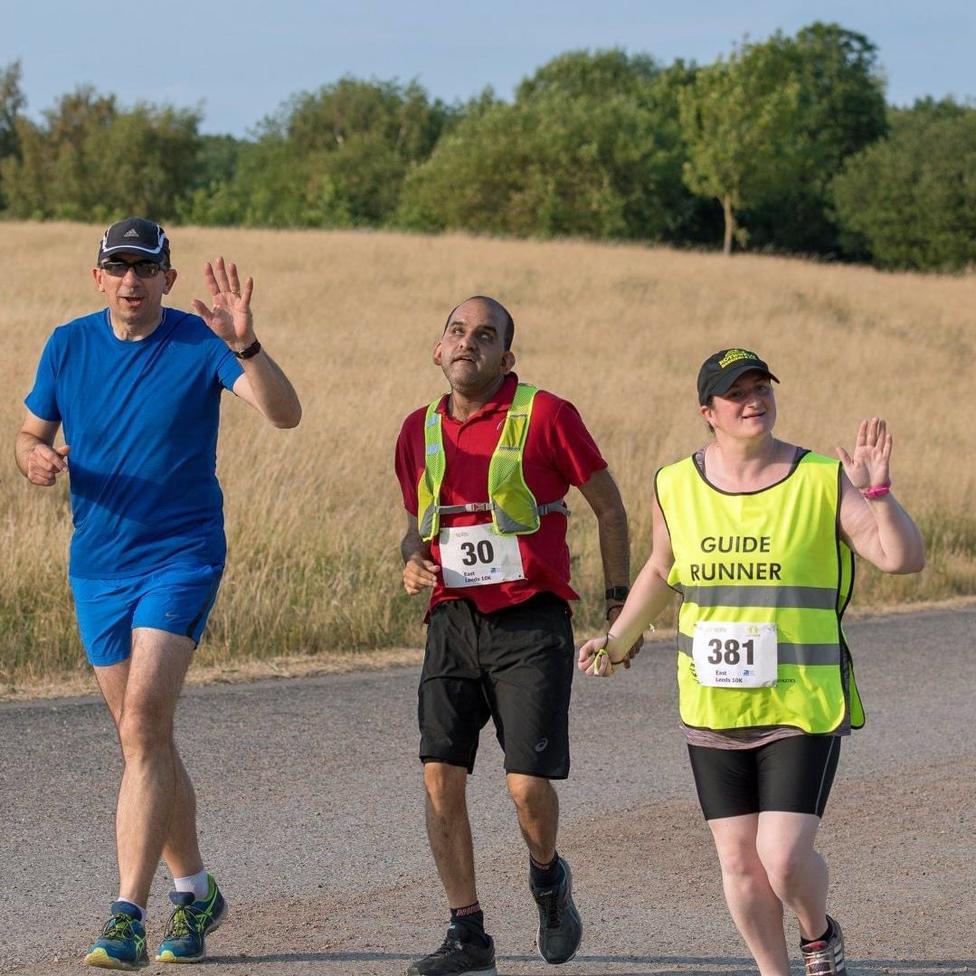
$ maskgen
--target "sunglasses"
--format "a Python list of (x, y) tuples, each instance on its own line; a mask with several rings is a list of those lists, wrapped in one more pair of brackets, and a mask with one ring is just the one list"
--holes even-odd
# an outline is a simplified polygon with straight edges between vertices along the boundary
[(164, 269), (163, 265), (158, 262), (147, 260), (141, 260), (131, 263), (121, 260), (101, 262), (100, 268), (110, 276), (120, 278), (125, 276), (130, 269), (134, 270), (139, 279), (149, 279), (154, 277)]

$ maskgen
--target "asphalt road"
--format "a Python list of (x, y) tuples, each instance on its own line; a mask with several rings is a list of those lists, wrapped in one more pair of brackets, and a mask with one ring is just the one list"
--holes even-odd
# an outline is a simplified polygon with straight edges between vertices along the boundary
[[(208, 970), (231, 974), (396, 974), (440, 943), (447, 914), (423, 833), (421, 775), (416, 753), (414, 669), (193, 688), (186, 691), (178, 716), (180, 746), (198, 791), (200, 827), (206, 858), (232, 905), (229, 921), (210, 941)], [(868, 716), (868, 727), (847, 740), (820, 839), (832, 871), (831, 911), (844, 925), (852, 976), (976, 971), (976, 816), (976, 732), (974, 728), (976, 607), (867, 619), (847, 627)], [(553, 973), (622, 976), (668, 973), (724, 974), (754, 971), (725, 910), (715, 855), (698, 809), (677, 720), (671, 644), (655, 641), (631, 671), (607, 681), (577, 680), (573, 710), (573, 774), (563, 786), (560, 850), (572, 861), (585, 938), (577, 959)], [(80, 698), (0, 705), (0, 973), (82, 973), (81, 958), (116, 895), (112, 810), (121, 767), (111, 722), (100, 700)], [(505, 976), (552, 971), (534, 954), (535, 911), (526, 887), (527, 863), (501, 773), (500, 750), (487, 729), (469, 795), (482, 901)], [(149, 906), (150, 945), (154, 945), (165, 921), (167, 880), (161, 869)]]

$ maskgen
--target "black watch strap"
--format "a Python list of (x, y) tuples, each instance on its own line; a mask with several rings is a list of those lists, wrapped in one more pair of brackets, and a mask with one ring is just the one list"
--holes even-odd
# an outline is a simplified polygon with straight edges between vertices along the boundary
[(614, 600), (626, 600), (630, 590), (629, 586), (615, 586), (605, 589), (605, 598), (607, 601)]
[(240, 351), (234, 351), (234, 355), (239, 359), (249, 359), (256, 355), (261, 349), (261, 343), (256, 339), (251, 344)]

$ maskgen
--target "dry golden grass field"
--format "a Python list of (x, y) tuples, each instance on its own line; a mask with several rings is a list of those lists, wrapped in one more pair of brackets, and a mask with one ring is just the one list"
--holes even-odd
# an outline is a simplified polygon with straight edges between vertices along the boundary
[[(904, 604), (976, 593), (976, 542), (973, 392), (976, 356), (976, 278), (903, 275), (766, 257), (716, 255), (572, 242), (543, 243), (354, 232), (253, 231), (185, 228), (172, 231), (174, 265), (181, 273), (168, 303), (182, 308), (203, 295), (202, 261), (222, 253), (253, 277), (257, 335), (295, 382), (305, 413), (297, 431), (275, 431), (243, 404), (225, 397), (218, 467), (227, 500), (228, 570), (200, 655), (208, 665), (288, 655), (314, 655), (422, 644), (422, 604), (401, 592), (398, 544), (405, 520), (392, 468), (393, 443), (404, 415), (446, 388), (429, 355), (450, 307), (473, 293), (494, 294), (514, 312), (519, 375), (575, 402), (610, 463), (631, 515), (634, 572), (648, 555), (650, 482), (657, 466), (693, 451), (707, 435), (696, 410), (695, 375), (703, 358), (724, 345), (758, 349), (780, 377), (778, 435), (827, 454), (852, 443), (859, 419), (876, 413), (886, 417), (894, 434), (893, 481), (898, 497), (920, 522), (927, 538), (929, 565), (920, 577), (884, 578), (864, 568), (859, 575), (855, 607)], [(12, 463), (12, 445), (41, 348), (52, 327), (102, 306), (89, 274), (101, 228), (64, 224), (0, 224), (0, 338), (3, 398), (0, 416), (9, 445), (0, 473), (0, 690), (83, 668), (64, 574), (70, 518), (65, 484), (49, 490), (29, 486)], [(602, 585), (594, 519), (577, 495), (570, 532), (575, 584), (585, 597), (578, 615), (580, 635), (600, 625)]]

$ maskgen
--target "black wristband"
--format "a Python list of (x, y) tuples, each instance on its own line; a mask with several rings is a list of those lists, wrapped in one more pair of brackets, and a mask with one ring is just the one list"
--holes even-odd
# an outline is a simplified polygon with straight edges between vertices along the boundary
[(605, 601), (618, 600), (622, 601), (626, 599), (630, 591), (629, 586), (613, 586), (605, 589)]
[(234, 351), (234, 354), (237, 358), (242, 360), (251, 358), (261, 351), (261, 343), (256, 339), (248, 346), (240, 351)]

